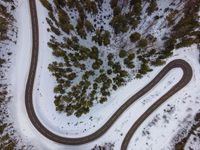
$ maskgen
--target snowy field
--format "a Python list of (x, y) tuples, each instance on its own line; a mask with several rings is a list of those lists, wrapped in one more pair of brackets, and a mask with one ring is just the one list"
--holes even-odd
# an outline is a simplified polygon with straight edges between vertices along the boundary
[[(114, 149), (116, 150), (120, 149), (122, 141), (128, 130), (137, 118), (151, 105), (174, 85), (179, 81), (182, 75), (181, 69), (174, 69), (168, 73), (164, 79), (147, 94), (129, 107), (107, 132), (107, 133), (95, 141), (81, 146), (64, 146), (50, 141), (37, 132), (30, 122), (25, 109), (24, 96), (26, 82), (29, 70), (31, 54), (31, 26), (29, 8), (27, 0), (19, 0), (19, 6), (16, 12), (17, 24), (19, 28), (15, 59), (14, 61), (15, 67), (12, 68), (12, 74), (11, 78), (12, 88), (14, 92), (13, 99), (14, 99), (10, 105), (10, 113), (14, 122), (14, 125), (17, 131), (27, 143), (35, 146), (35, 149), (48, 150), (67, 150), (89, 150), (96, 144), (102, 144), (106, 142), (116, 143)], [(113, 92), (107, 103), (95, 105), (87, 115), (83, 116), (78, 119), (72, 116), (67, 118), (65, 114), (58, 114), (55, 110), (53, 102), (53, 93), (54, 81), (47, 68), (47, 67), (52, 58), (51, 50), (45, 45), (49, 40), (48, 32), (46, 32), (47, 25), (45, 19), (47, 15), (45, 10), (37, 0), (39, 25), (40, 31), (40, 48), (38, 65), (33, 98), (36, 111), (39, 118), (48, 129), (60, 135), (70, 137), (79, 137), (90, 134), (102, 126), (115, 111), (118, 108), (130, 97), (148, 83), (164, 66), (155, 68), (153, 69), (155, 70), (139, 80), (133, 80), (126, 85), (115, 92)], [(192, 65), (194, 74), (191, 82), (183, 89), (173, 96), (146, 120), (137, 131), (131, 141), (128, 149), (138, 149), (142, 150), (151, 149), (170, 149), (170, 145), (172, 145), (172, 139), (181, 128), (188, 125), (186, 120), (190, 121), (200, 107), (200, 75), (200, 66), (198, 60), (198, 52), (196, 46), (177, 50), (172, 57), (167, 60), (167, 62), (179, 58), (186, 60)], [(152, 121), (153, 119), (156, 123), (153, 125)], [(163, 111), (169, 109), (171, 111)]]

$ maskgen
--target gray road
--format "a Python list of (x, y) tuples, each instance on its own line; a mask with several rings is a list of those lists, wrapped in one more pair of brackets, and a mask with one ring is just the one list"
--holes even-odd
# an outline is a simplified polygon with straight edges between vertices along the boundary
[(149, 108), (133, 125), (126, 135), (125, 139), (123, 141), (121, 148), (122, 150), (126, 150), (131, 138), (136, 130), (149, 115), (170, 97), (180, 90), (191, 80), (192, 76), (192, 69), (190, 65), (186, 61), (178, 59), (173, 61), (166, 65), (154, 79), (148, 84), (123, 104), (110, 118), (104, 125), (95, 132), (87, 136), (79, 138), (69, 138), (60, 136), (55, 134), (47, 129), (40, 121), (36, 115), (33, 105), (32, 95), (35, 76), (36, 72), (38, 57), (39, 35), (38, 25), (37, 12), (36, 7), (35, 0), (29, 0), (31, 16), (32, 24), (32, 53), (31, 64), (28, 78), (26, 86), (25, 97), (25, 103), (28, 115), (32, 123), (37, 130), (43, 135), (47, 138), (53, 141), (64, 144), (71, 145), (78, 145), (88, 143), (102, 136), (106, 132), (128, 107), (149, 91), (173, 68), (181, 68), (183, 71), (183, 76), (181, 80), (164, 95)]

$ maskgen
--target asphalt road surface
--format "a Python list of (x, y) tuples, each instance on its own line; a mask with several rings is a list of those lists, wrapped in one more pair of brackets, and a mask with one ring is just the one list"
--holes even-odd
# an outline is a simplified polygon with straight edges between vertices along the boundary
[(110, 118), (104, 125), (95, 132), (87, 136), (78, 138), (70, 138), (64, 137), (57, 135), (51, 131), (50, 131), (41, 123), (36, 114), (34, 110), (32, 95), (33, 91), (34, 82), (36, 71), (38, 58), (39, 38), (39, 34), (37, 14), (35, 0), (29, 0), (30, 9), (32, 24), (32, 53), (31, 64), (28, 78), (26, 86), (25, 97), (25, 104), (28, 115), (30, 120), (34, 126), (42, 135), (51, 140), (62, 144), (73, 145), (79, 145), (91, 142), (91, 141), (95, 140), (103, 135), (123, 113), (130, 106), (141, 97), (144, 95), (154, 87), (168, 72), (174, 68), (181, 68), (183, 71), (183, 75), (180, 81), (175, 85), (165, 94), (158, 100), (146, 111), (140, 116), (130, 129), (126, 135), (121, 146), (121, 150), (126, 150), (131, 139), (131, 138), (137, 129), (147, 117), (169, 98), (188, 84), (192, 77), (192, 69), (190, 65), (186, 61), (179, 59), (173, 61), (166, 65), (158, 74), (153, 80), (138, 92), (125, 102)]

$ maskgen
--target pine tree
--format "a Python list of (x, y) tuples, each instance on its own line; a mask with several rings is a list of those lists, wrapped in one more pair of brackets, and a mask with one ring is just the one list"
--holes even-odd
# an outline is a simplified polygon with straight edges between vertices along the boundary
[(140, 40), (141, 36), (140, 33), (136, 32), (135, 32), (131, 34), (130, 37), (131, 42), (135, 42), (139, 40)]

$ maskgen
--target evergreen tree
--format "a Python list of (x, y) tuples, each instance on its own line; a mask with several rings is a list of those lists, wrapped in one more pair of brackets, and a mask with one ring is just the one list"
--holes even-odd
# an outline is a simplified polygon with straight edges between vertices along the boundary
[(150, 15), (156, 10), (157, 6), (157, 1), (155, 0), (151, 0), (149, 7), (148, 6), (147, 11), (148, 15)]
[(128, 31), (128, 21), (126, 17), (124, 15), (120, 14), (118, 15), (113, 17), (110, 23), (110, 24), (114, 29), (115, 33), (117, 34), (121, 32), (124, 33)]
[(141, 48), (145, 48), (146, 47), (148, 43), (146, 39), (142, 39), (138, 42), (138, 46)]
[(40, 0), (40, 1), (44, 7), (48, 10), (52, 12), (53, 11), (52, 6), (48, 1), (49, 0)]
[(127, 52), (123, 49), (121, 49), (119, 53), (119, 57), (122, 58), (124, 58), (127, 54)]
[(111, 0), (110, 3), (111, 8), (113, 8), (117, 6), (118, 0)]
[(135, 32), (131, 34), (130, 37), (131, 42), (135, 42), (139, 40), (140, 40), (141, 36), (140, 33), (136, 32)]

